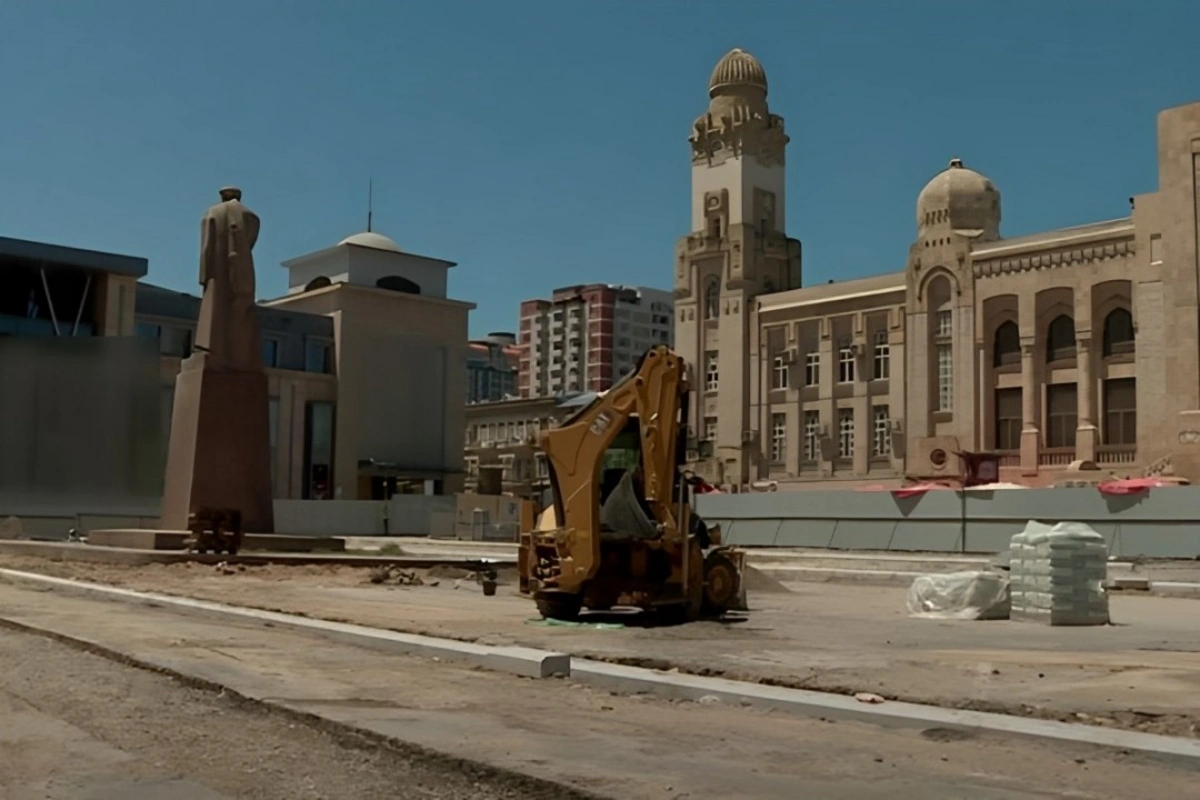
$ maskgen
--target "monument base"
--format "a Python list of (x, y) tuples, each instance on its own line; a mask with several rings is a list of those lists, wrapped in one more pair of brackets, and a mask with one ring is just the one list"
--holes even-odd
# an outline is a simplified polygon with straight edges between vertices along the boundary
[(176, 383), (160, 527), (168, 531), (188, 531), (190, 513), (200, 508), (240, 510), (243, 531), (269, 533), (274, 531), (271, 477), (268, 385), (265, 372), (211, 369), (208, 363), (208, 354), (199, 351), (184, 361)]

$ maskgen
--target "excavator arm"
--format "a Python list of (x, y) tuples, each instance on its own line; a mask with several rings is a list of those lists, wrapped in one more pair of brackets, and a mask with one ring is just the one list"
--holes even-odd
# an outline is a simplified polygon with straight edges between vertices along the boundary
[(541, 445), (547, 460), (554, 499), (555, 529), (540, 533), (554, 536), (559, 562), (541, 576), (544, 590), (578, 592), (583, 583), (595, 576), (600, 563), (600, 478), (605, 454), (634, 415), (638, 418), (642, 495), (654, 522), (663, 530), (679, 531), (678, 510), (671, 505), (675, 495), (680, 406), (687, 389), (683, 360), (665, 346), (657, 346), (645, 353), (632, 373), (560, 425), (542, 434)]

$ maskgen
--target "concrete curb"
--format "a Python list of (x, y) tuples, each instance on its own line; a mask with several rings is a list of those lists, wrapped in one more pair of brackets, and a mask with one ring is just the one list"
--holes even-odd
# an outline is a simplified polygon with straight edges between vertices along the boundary
[(406, 634), (351, 624), (334, 622), (174, 596), (143, 592), (0, 568), (0, 575), (14, 580), (40, 583), (146, 605), (169, 606), (226, 618), (233, 617), (318, 632), (359, 645), (368, 644), (407, 654), (455, 661), (530, 678), (546, 678), (558, 675), (570, 675), (570, 655), (522, 647), (496, 647), (412, 634)]
[(981, 730), (995, 733), (1092, 745), (1200, 761), (1200, 740), (993, 713), (951, 709), (899, 701), (887, 701), (875, 704), (861, 702), (852, 696), (780, 687), (677, 673), (666, 673), (583, 659), (573, 658), (571, 679), (622, 692), (647, 692), (689, 700), (713, 697), (725, 703), (776, 710), (798, 715), (834, 720), (862, 722), (884, 727)]
[(625, 666), (522, 647), (494, 647), (283, 614), (147, 592), (136, 591), (0, 568), (0, 577), (58, 587), (151, 606), (170, 606), (194, 612), (283, 625), (333, 636), (358, 645), (381, 646), (409, 654), (465, 662), (492, 670), (536, 678), (564, 675), (579, 682), (622, 693), (647, 693), (696, 701), (710, 696), (729, 704), (769, 709), (805, 717), (861, 722), (890, 728), (953, 728), (1113, 748), (1200, 763), (1200, 740), (985, 712), (953, 709), (899, 701), (864, 703), (851, 696)]

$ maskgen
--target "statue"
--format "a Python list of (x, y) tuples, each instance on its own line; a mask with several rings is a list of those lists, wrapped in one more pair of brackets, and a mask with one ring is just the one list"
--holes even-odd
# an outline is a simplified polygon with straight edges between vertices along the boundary
[(256, 315), (254, 266), (252, 250), (257, 241), (260, 225), (257, 215), (241, 203), (241, 190), (228, 187), (220, 190), (221, 202), (208, 209), (201, 221), (201, 252), (199, 281), (204, 290), (194, 345), (196, 350), (206, 353), (209, 369), (232, 369), (261, 370), (263, 366), (259, 328)]
[(239, 188), (220, 189), (221, 202), (209, 208), (202, 218), (199, 279), (203, 292), (192, 355), (183, 360), (176, 386), (164, 487), (161, 527), (166, 530), (187, 531), (199, 515), (241, 520), (239, 527), (247, 533), (273, 533), (273, 495), (270, 445), (268, 384), (262, 357), (262, 343), (257, 314), (253, 250), (259, 234), (260, 219), (242, 203)]

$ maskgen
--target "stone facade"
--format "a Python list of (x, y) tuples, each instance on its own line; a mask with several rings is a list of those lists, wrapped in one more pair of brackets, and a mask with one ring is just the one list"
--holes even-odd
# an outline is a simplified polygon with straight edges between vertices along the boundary
[(1159, 190), (1132, 199), (1130, 217), (1007, 239), (1001, 235), (1001, 196), (992, 181), (955, 159), (917, 195), (916, 236), (901, 270), (864, 279), (800, 287), (800, 244), (784, 233), (784, 121), (766, 108), (766, 74), (751, 55), (735, 49), (720, 61), (710, 82), (710, 109), (692, 129), (692, 232), (676, 244), (676, 349), (694, 366), (689, 457), (698, 473), (732, 488), (770, 479), (783, 488), (818, 488), (846, 482), (890, 484), (908, 478), (957, 477), (961, 468), (956, 452), (997, 452), (1003, 480), (1039, 485), (1054, 483), (1073, 462), (1086, 461), (1119, 475), (1172, 474), (1200, 479), (1200, 269), (1196, 244), (1200, 223), (1200, 103), (1164, 110), (1158, 120)]

